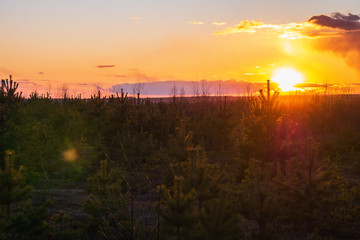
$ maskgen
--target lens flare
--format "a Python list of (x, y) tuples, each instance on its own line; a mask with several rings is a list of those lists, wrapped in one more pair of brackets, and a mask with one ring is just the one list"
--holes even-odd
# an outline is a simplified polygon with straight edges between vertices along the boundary
[(76, 150), (77, 149), (71, 148), (66, 150), (63, 153), (64, 160), (69, 161), (74, 161), (78, 159), (78, 154)]

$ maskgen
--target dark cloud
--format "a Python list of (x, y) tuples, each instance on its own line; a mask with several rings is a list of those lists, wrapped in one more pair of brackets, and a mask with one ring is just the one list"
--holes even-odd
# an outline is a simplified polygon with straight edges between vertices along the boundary
[(38, 72), (39, 75), (43, 75), (45, 73), (43, 72)]
[(96, 68), (111, 68), (117, 66), (115, 65), (97, 65)]
[(334, 18), (341, 19), (345, 20), (356, 21), (360, 20), (360, 16), (358, 15), (353, 14), (349, 13), (347, 14), (349, 15), (345, 15), (341, 13), (337, 12), (336, 12), (332, 14)]
[(352, 13), (345, 14), (337, 12), (329, 16), (325, 15), (320, 15), (311, 17), (308, 21), (313, 24), (326, 28), (336, 30), (336, 34), (327, 37), (321, 38), (314, 42), (315, 47), (320, 50), (333, 52), (335, 54), (343, 58), (348, 65), (360, 71), (360, 64), (359, 66), (360, 58), (360, 15), (350, 14)]
[(134, 68), (132, 68), (128, 70), (132, 71), (138, 71), (140, 69)]
[(348, 15), (343, 14), (338, 12), (331, 14), (330, 16), (326, 15), (319, 15), (311, 17), (308, 21), (308, 22), (325, 27), (335, 28), (339, 29), (348, 30), (359, 30), (360, 28), (360, 24), (359, 19), (360, 21), (360, 16), (354, 14), (348, 13)]

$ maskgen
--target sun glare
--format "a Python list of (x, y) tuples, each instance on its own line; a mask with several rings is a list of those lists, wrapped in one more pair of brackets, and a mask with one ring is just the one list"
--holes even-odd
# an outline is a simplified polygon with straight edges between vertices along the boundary
[(280, 89), (285, 92), (288, 91), (297, 90), (294, 86), (299, 83), (303, 83), (303, 75), (299, 72), (296, 70), (292, 68), (278, 68), (273, 72), (272, 77), (272, 81), (278, 84)]

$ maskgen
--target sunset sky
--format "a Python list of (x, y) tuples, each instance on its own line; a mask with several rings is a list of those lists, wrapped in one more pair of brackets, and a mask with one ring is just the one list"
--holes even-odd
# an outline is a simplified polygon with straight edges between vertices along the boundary
[(27, 93), (36, 89), (40, 91), (49, 91), (54, 95), (65, 84), (71, 92), (89, 93), (97, 86), (108, 89), (115, 85), (125, 83), (177, 80), (181, 81), (216, 80), (228, 80), (232, 79), (255, 82), (274, 77), (274, 73), (280, 69), (292, 69), (301, 74), (303, 83), (324, 83), (341, 84), (360, 83), (360, 5), (358, 0), (318, 0), (288, 1), (280, 0), (268, 1), (262, 0), (246, 1), (224, 0), (220, 1), (134, 0), (129, 1), (101, 0), (0, 0), (0, 28), (1, 32), (0, 47), (0, 78), (5, 79), (10, 73), (20, 84), (21, 90)]

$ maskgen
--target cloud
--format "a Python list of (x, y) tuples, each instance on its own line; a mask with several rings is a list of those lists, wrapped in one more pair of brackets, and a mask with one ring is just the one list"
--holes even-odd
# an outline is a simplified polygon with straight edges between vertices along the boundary
[(134, 20), (138, 20), (143, 19), (141, 17), (137, 16), (132, 16), (134, 17), (129, 17), (129, 19)]
[(126, 75), (112, 75), (115, 77), (121, 78), (125, 78), (131, 82), (146, 82), (157, 81), (158, 79), (158, 78), (151, 76), (147, 75), (149, 74), (144, 73), (138, 69), (136, 68), (130, 68), (128, 74)]
[(37, 87), (41, 87), (42, 85), (35, 82), (35, 81), (28, 79), (19, 79), (15, 81), (20, 84), (19, 85), (19, 86), (28, 85), (34, 86)]
[(38, 79), (35, 81), (40, 82), (60, 82), (62, 81), (56, 80), (42, 79)]
[(360, 64), (359, 66), (360, 58), (360, 16), (354, 14), (348, 13), (347, 15), (337, 12), (329, 16), (325, 15), (319, 15), (311, 17), (308, 21), (314, 25), (319, 26), (323, 29), (329, 29), (333, 31), (337, 31), (337, 33), (330, 37), (323, 38), (318, 41), (314, 42), (315, 47), (320, 50), (333, 52), (335, 54), (343, 58), (348, 65), (360, 71)]
[(309, 83), (301, 83), (297, 84), (293, 87), (300, 88), (323, 88), (328, 87), (333, 85), (331, 84), (325, 84)]
[(112, 75), (109, 76), (111, 76), (119, 78), (123, 78), (128, 77), (126, 75), (116, 74)]
[(82, 83), (76, 83), (76, 85), (81, 86), (94, 86), (94, 84)]
[(230, 27), (226, 29), (221, 31), (215, 32), (215, 34), (222, 35), (237, 33), (247, 32), (248, 33), (255, 33), (257, 28), (261, 27), (265, 26), (264, 25), (261, 20), (252, 21), (250, 20), (244, 20), (234, 27)]
[(335, 54), (343, 58), (348, 65), (360, 71), (360, 46), (359, 42), (360, 36), (360, 31), (346, 31), (341, 35), (336, 37), (328, 38), (324, 38), (314, 43), (315, 48), (320, 50), (333, 52)]
[(200, 25), (205, 24), (201, 21), (190, 21), (187, 23), (196, 25)]
[(266, 24), (259, 20), (246, 20), (242, 21), (234, 27), (230, 27), (226, 29), (221, 31), (215, 32), (215, 34), (220, 35), (232, 34), (237, 33), (254, 33), (260, 29), (272, 29), (275, 31), (279, 32), (279, 38), (295, 39), (306, 38), (311, 38), (336, 37), (344, 34), (344, 32), (351, 31), (360, 31), (360, 16), (354, 14), (348, 13), (347, 15), (337, 12), (335, 12), (329, 16), (327, 15), (317, 15), (312, 17), (304, 22), (297, 23), (275, 24)]
[(115, 65), (97, 65), (96, 68), (111, 68), (117, 66)]
[(291, 39), (293, 40), (306, 38), (307, 39), (314, 40), (310, 43), (318, 50), (331, 52), (342, 57), (348, 65), (360, 71), (360, 15), (351, 14), (351, 13), (344, 14), (339, 12), (335, 12), (330, 15), (317, 15), (310, 18), (307, 21), (298, 23), (274, 24), (266, 24), (259, 20), (254, 21), (244, 20), (234, 27), (231, 27), (214, 33), (218, 35), (223, 35), (239, 33), (255, 33), (261, 29), (269, 29), (278, 33), (280, 38)]
[(10, 75), (14, 74), (14, 71), (11, 70), (6, 68), (0, 68), (0, 74)]
[(215, 21), (211, 23), (214, 25), (218, 25), (219, 26), (227, 24), (224, 22), (217, 22)]
[(261, 75), (265, 75), (266, 73), (261, 72), (259, 73), (255, 73), (247, 72), (249, 73), (244, 73), (244, 75), (249, 76)]
[(360, 24), (359, 19), (360, 21), (360, 16), (349, 13), (345, 15), (341, 13), (337, 12), (330, 15), (331, 16), (325, 15), (319, 15), (311, 17), (308, 21), (308, 22), (325, 27), (342, 29), (345, 30), (359, 30), (360, 28)]
[(43, 72), (38, 72), (39, 75), (43, 75), (45, 73)]
[(136, 73), (138, 74), (134, 74), (133, 78), (137, 80), (135, 81), (148, 82), (158, 81), (158, 78), (154, 77), (141, 73)]
[(215, 32), (215, 35), (223, 35), (241, 33), (255, 33), (261, 29), (270, 29), (279, 33), (280, 38), (294, 39), (309, 38), (317, 38), (325, 36), (329, 36), (338, 34), (339, 30), (324, 29), (309, 22), (298, 23), (276, 24), (266, 24), (259, 20), (254, 21), (248, 20), (244, 20), (234, 27), (230, 27), (224, 30)]

